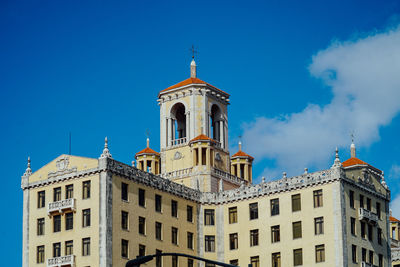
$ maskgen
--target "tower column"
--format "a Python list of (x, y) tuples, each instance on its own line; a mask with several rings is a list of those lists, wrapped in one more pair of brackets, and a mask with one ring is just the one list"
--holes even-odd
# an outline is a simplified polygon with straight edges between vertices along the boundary
[(211, 154), (210, 147), (207, 147), (206, 152), (206, 161), (207, 169), (209, 169), (211, 165), (211, 157), (210, 152)]
[(168, 135), (167, 140), (167, 147), (170, 147), (171, 146), (172, 134), (172, 118), (167, 118), (168, 124), (167, 131)]
[(235, 172), (235, 167), (232, 163), (231, 166), (231, 173), (232, 175), (236, 175)]
[(219, 123), (220, 129), (220, 134), (219, 138), (220, 138), (219, 140), (221, 144), (221, 147), (224, 148), (224, 122), (222, 119)]
[(185, 114), (186, 122), (186, 131), (185, 136), (186, 134), (186, 140), (189, 141), (190, 139), (189, 132), (190, 134), (190, 113), (188, 110)]
[(203, 147), (199, 146), (198, 151), (198, 157), (199, 165), (202, 165), (202, 148)]
[(156, 160), (152, 160), (151, 163), (151, 172), (154, 174), (156, 174), (155, 161)]
[(249, 165), (250, 164), (246, 163), (244, 165), (244, 179), (248, 181), (249, 181)]

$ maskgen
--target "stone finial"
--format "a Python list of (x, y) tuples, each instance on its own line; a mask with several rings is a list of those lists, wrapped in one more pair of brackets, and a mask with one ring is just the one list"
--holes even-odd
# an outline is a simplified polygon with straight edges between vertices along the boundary
[(334, 164), (333, 163), (332, 167), (342, 167), (342, 165), (340, 161), (338, 152), (338, 148), (336, 147), (335, 153), (335, 157)]
[(31, 165), (31, 161), (29, 156), (28, 155), (27, 166), (27, 167), (25, 171), (24, 176), (30, 176), (32, 174)]
[(264, 176), (262, 178), (262, 183), (265, 183), (266, 180)]
[(392, 218), (392, 209), (389, 210), (389, 214)]
[(304, 174), (308, 174), (308, 168), (304, 168)]
[(240, 140), (238, 143), (239, 151), (242, 151), (242, 143)]
[(383, 187), (387, 189), (388, 187), (385, 180), (384, 174), (383, 170), (381, 176), (382, 180), (381, 178), (381, 183), (383, 186)]
[(283, 172), (283, 177), (281, 178), (286, 179), (287, 177), (287, 173), (285, 172)]
[(191, 78), (196, 78), (197, 75), (196, 64), (194, 59), (192, 59), (190, 66), (191, 74)]
[(108, 139), (109, 138), (105, 137), (105, 143), (104, 147), (103, 152), (100, 157), (101, 158), (112, 158), (112, 156), (108, 148)]
[(135, 168), (135, 161), (133, 159), (131, 163), (133, 168), (134, 166)]
[(146, 140), (147, 146), (148, 149), (149, 147), (149, 141), (150, 143), (149, 138), (147, 138)]

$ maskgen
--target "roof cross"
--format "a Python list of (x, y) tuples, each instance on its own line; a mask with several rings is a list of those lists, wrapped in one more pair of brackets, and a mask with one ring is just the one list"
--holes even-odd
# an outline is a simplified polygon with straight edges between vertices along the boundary
[(192, 59), (194, 59), (196, 53), (197, 55), (198, 53), (198, 52), (195, 48), (193, 44), (190, 50), (192, 54)]

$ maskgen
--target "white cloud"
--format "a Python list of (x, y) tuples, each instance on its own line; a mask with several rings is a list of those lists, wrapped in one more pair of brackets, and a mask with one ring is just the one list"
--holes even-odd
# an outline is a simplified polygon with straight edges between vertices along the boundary
[(393, 179), (394, 180), (399, 178), (400, 174), (400, 165), (396, 164), (393, 164), (391, 167), (389, 174), (389, 178)]
[[(355, 40), (343, 42), (336, 42), (312, 57), (312, 62), (309, 67), (310, 74), (314, 77), (322, 80), (333, 93), (333, 98), (328, 105), (308, 104), (303, 111), (274, 118), (262, 117), (256, 118), (253, 122), (245, 124), (243, 137), (245, 141), (248, 152), (259, 159), (274, 159), (276, 163), (276, 169), (280, 174), (282, 170), (287, 170), (289, 175), (295, 175), (301, 173), (304, 167), (317, 168), (326, 168), (331, 163), (335, 146), (347, 147), (349, 143), (349, 133), (355, 131), (357, 138), (357, 146), (368, 146), (379, 139), (379, 127), (388, 125), (400, 110), (400, 27), (385, 32), (375, 33)], [(273, 172), (275, 170), (265, 169)]]
[(392, 216), (398, 219), (400, 219), (400, 195), (398, 195), (398, 196), (391, 200), (390, 204), (390, 208), (392, 211)]

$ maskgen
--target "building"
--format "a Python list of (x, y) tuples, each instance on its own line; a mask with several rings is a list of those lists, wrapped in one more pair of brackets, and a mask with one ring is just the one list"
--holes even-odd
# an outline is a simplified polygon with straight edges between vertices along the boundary
[[(21, 183), (24, 198), (23, 213), (23, 266), (124, 266), (127, 261), (137, 256), (165, 252), (180, 252), (243, 266), (283, 266), (391, 266), (389, 215), (390, 191), (386, 185), (382, 171), (357, 158), (354, 144), (351, 145), (351, 158), (341, 163), (337, 149), (332, 167), (311, 174), (307, 170), (299, 176), (282, 178), (271, 182), (252, 183), (252, 171), (253, 157), (245, 153), (239, 144), (239, 151), (231, 156), (228, 147), (228, 115), (229, 94), (197, 78), (194, 59), (191, 64), (191, 77), (160, 92), (158, 98), (160, 109), (160, 153), (152, 150), (148, 139), (146, 148), (136, 154), (131, 166), (112, 158), (106, 138), (103, 151), (98, 159), (63, 154), (33, 173), (29, 161)], [(204, 264), (184, 258), (162, 257), (146, 266), (204, 266)]]
[(392, 216), (391, 211), (390, 214), (389, 220), (390, 224), (390, 231), (391, 245), (392, 265), (394, 267), (400, 267), (400, 220)]

